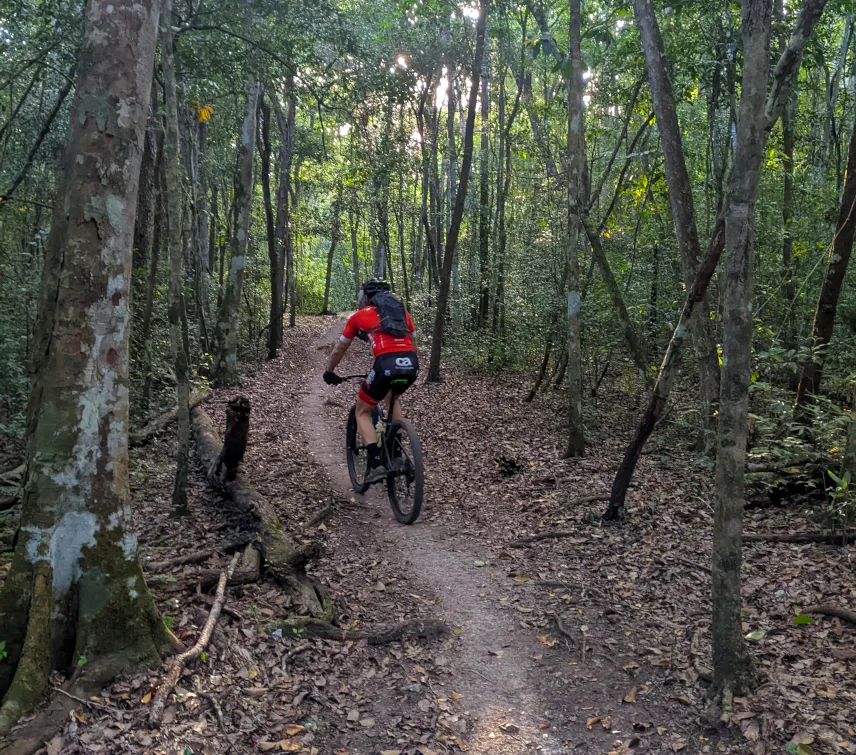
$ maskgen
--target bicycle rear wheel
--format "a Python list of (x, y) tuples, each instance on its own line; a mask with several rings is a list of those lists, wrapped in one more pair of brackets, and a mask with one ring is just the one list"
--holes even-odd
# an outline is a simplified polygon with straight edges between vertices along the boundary
[(384, 451), (385, 461), (389, 474), (387, 481), (387, 487), (390, 504), (397, 521), (403, 524), (411, 524), (416, 521), (421, 511), (423, 500), (424, 479), (423, 458), (420, 440), (413, 425), (408, 420), (395, 420), (390, 425), (385, 438)]
[(358, 431), (355, 410), (352, 406), (348, 417), (346, 433), (346, 455), (349, 474), (353, 489), (358, 494), (364, 493), (369, 487), (364, 481), (366, 476), (368, 456), (366, 447)]

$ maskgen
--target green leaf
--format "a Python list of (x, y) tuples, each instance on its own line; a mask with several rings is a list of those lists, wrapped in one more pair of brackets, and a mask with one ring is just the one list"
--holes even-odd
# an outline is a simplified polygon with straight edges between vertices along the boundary
[(486, 565), (485, 561), (481, 560), (475, 560), (473, 564), (477, 567), (483, 567)]
[(794, 617), (792, 623), (795, 625), (809, 625), (814, 623), (815, 621), (813, 617), (806, 615), (799, 614)]
[(759, 641), (763, 639), (766, 635), (766, 630), (757, 630), (752, 632), (751, 632), (746, 635), (746, 639), (753, 641)]
[(77, 662), (77, 666), (80, 667), (84, 666), (87, 662), (87, 660), (86, 656), (82, 655), (80, 655)]

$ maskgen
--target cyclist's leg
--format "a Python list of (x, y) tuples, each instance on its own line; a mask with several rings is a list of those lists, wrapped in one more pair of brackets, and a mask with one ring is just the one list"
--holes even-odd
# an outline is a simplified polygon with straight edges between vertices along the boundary
[(376, 433), (372, 418), (373, 405), (365, 401), (359, 395), (356, 400), (356, 417), (358, 430), (362, 439), (366, 446), (376, 441)]
[[(398, 420), (403, 419), (403, 415), (401, 407), (401, 401), (402, 397), (400, 393), (396, 398), (396, 400), (392, 410), (391, 420)], [(389, 416), (389, 409), (392, 391), (389, 391), (384, 400), (387, 411), (387, 415)]]

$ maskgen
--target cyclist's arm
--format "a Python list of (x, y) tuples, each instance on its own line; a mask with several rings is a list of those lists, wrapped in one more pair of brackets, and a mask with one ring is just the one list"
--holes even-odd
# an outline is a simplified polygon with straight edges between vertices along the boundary
[(331, 352), (327, 364), (326, 371), (331, 372), (335, 371), (336, 368), (345, 354), (350, 344), (350, 341), (345, 341), (339, 340)]
[(409, 312), (405, 312), (406, 320), (413, 348), (413, 352), (418, 355), (418, 350), (417, 335), (415, 330), (415, 326)]
[(358, 335), (360, 328), (359, 317), (361, 312), (357, 312), (349, 318), (344, 327), (338, 342), (331, 352), (327, 364), (326, 370), (330, 373), (334, 371), (344, 356), (354, 337)]

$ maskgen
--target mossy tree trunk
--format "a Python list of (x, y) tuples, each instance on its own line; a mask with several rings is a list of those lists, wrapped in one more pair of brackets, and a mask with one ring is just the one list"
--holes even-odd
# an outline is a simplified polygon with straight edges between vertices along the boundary
[(9, 657), (0, 667), (0, 692), (4, 693), (0, 729), (6, 729), (38, 702), (53, 668), (67, 672), (84, 660), (76, 684), (86, 690), (138, 662), (156, 660), (165, 635), (137, 560), (137, 541), (132, 529), (128, 475), (128, 384), (129, 302), (134, 224), (159, 12), (156, 0), (88, 0), (86, 26), (62, 183), (56, 205), (66, 210), (54, 214), (41, 282), (28, 421), (28, 459), (21, 526), (11, 569), (0, 597), (0, 624)]
[(239, 381), (237, 354), (239, 320), (251, 214), (254, 176), (254, 160), (259, 84), (253, 70), (248, 73), (246, 109), (238, 145), (237, 173), (235, 180), (236, 223), (231, 241), (231, 263), (222, 301), (218, 315), (217, 332), (217, 354), (215, 368), (215, 384), (222, 386), (236, 385)]

